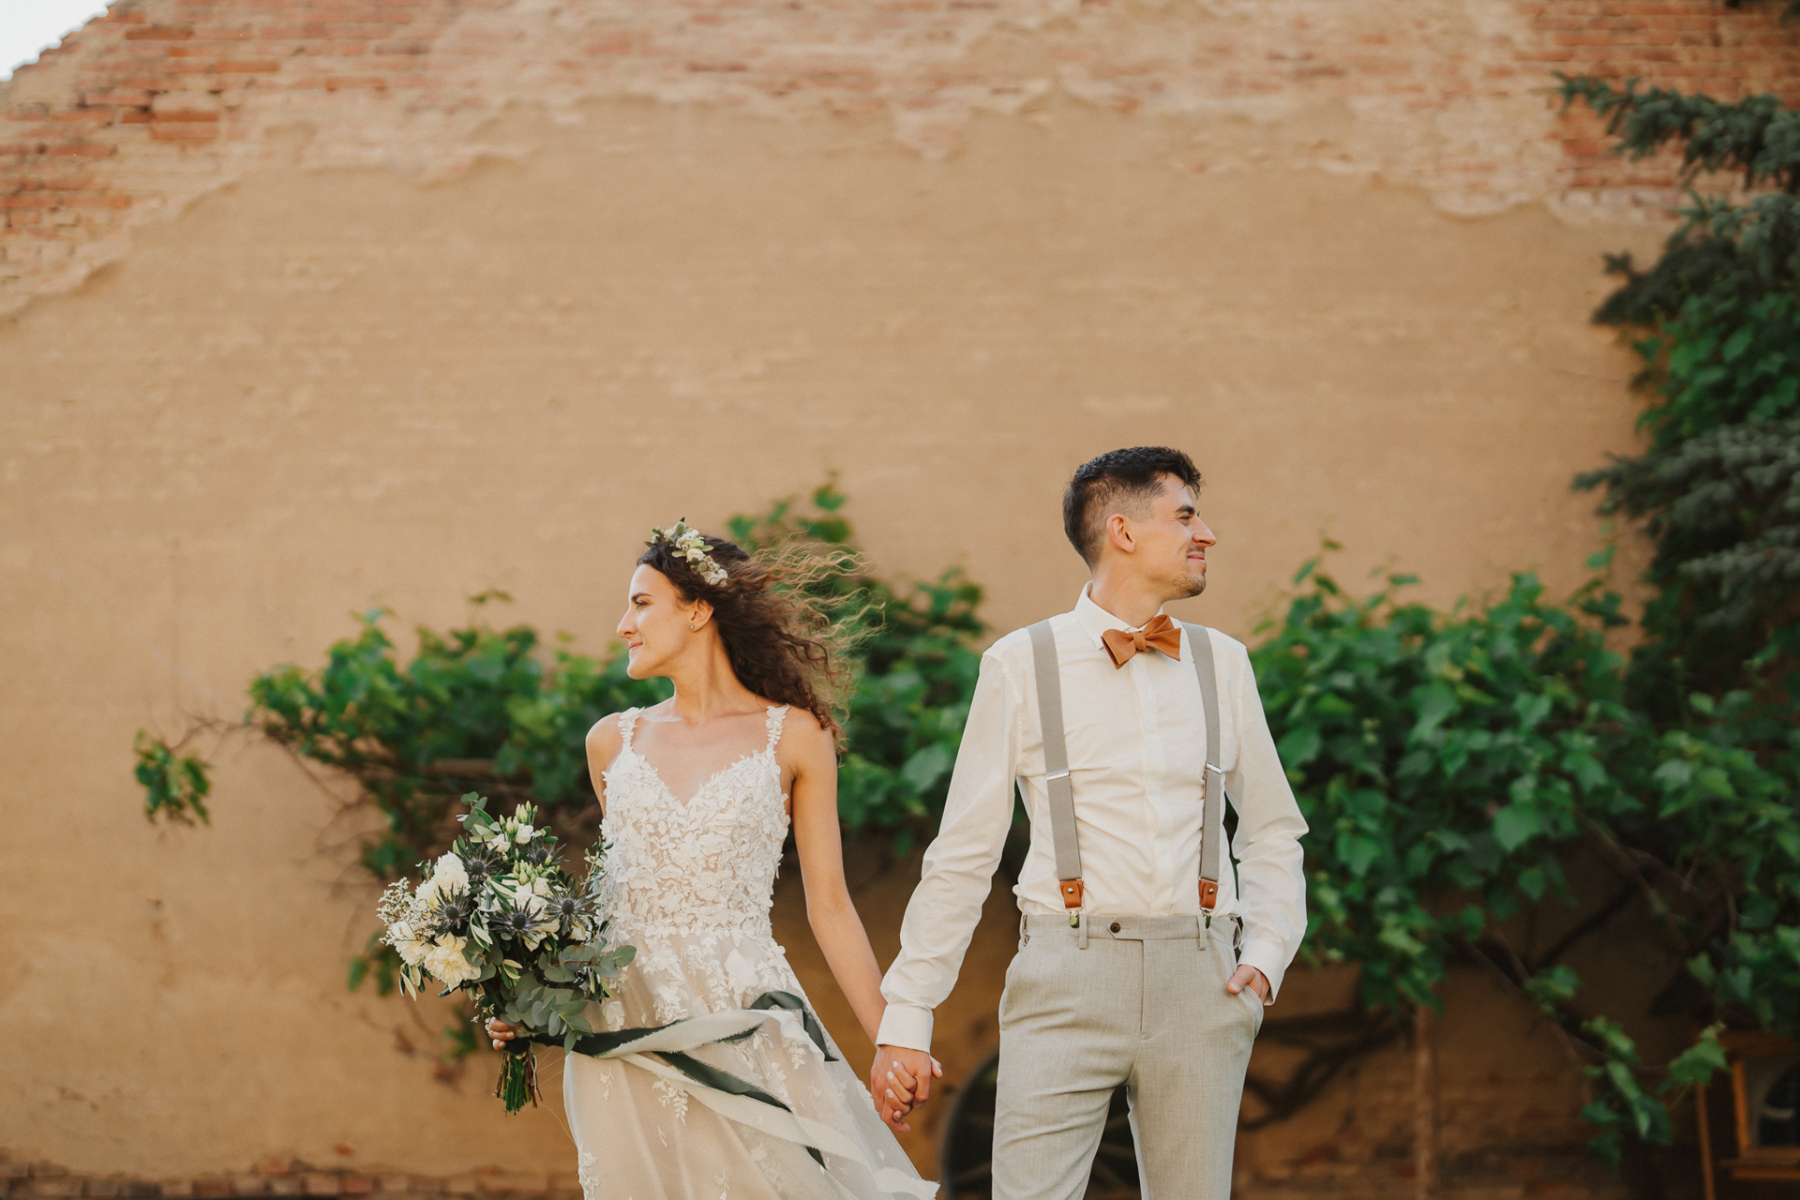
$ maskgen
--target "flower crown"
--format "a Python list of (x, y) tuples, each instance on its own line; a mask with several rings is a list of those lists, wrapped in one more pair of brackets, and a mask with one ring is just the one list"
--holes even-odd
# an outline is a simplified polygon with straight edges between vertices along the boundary
[(726, 583), (729, 577), (727, 571), (716, 562), (708, 552), (705, 537), (682, 518), (669, 527), (654, 529), (648, 545), (655, 546), (660, 542), (667, 543), (678, 557), (685, 559), (692, 569), (710, 586), (719, 587)]

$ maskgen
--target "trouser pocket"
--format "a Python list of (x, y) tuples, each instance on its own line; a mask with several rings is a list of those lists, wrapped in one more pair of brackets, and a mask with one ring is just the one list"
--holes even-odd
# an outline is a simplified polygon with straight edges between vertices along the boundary
[[(1260, 1031), (1265, 1015), (1262, 1001), (1253, 988), (1247, 985), (1234, 996), (1226, 989), (1230, 979), (1239, 965), (1237, 953), (1232, 943), (1235, 939), (1227, 936), (1228, 930), (1220, 929), (1220, 935), (1209, 939), (1216, 966), (1221, 988), (1227, 1001), (1238, 1004), (1249, 1022), (1252, 1038)], [(1215, 930), (1220, 926), (1215, 922)]]

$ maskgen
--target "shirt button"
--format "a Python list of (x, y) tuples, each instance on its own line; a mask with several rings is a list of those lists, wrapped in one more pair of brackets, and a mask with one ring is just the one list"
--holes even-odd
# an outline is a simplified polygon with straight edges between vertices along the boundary
[(1110, 932), (1116, 934), (1121, 931), (1121, 923), (1114, 921), (1110, 926)]

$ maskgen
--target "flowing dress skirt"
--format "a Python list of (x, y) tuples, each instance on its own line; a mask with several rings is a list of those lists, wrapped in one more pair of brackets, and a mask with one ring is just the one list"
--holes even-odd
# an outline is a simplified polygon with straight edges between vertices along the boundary
[[(831, 1140), (854, 1154), (823, 1152), (823, 1169), (804, 1146), (724, 1117), (707, 1106), (698, 1088), (634, 1063), (570, 1054), (565, 1067), (564, 1095), (586, 1200), (830, 1200), (933, 1196), (874, 1109), (868, 1091), (826, 1036), (834, 1061), (827, 1061), (792, 1013), (769, 1018), (745, 1041), (702, 1046), (691, 1054), (772, 1094), (797, 1114), (842, 1135)], [(637, 946), (637, 958), (621, 976), (618, 998), (606, 1004), (602, 1022), (610, 1029), (647, 1027), (718, 1011), (742, 1009), (767, 991), (785, 991), (805, 998), (782, 950), (765, 925), (658, 935), (621, 930), (621, 939)]]

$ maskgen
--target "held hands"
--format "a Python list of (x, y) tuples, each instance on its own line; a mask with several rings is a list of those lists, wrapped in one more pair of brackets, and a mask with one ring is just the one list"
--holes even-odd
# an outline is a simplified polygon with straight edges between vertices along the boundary
[[(895, 1046), (879, 1046), (871, 1068), (870, 1085), (881, 1119), (897, 1132), (911, 1132), (904, 1120), (911, 1110), (929, 1099), (931, 1079), (943, 1077), (941, 1064), (926, 1052)], [(495, 1050), (502, 1049), (517, 1036), (514, 1027), (491, 1017), (484, 1026)]]
[(1226, 985), (1228, 992), (1234, 995), (1239, 994), (1247, 987), (1266, 1005), (1270, 999), (1270, 987), (1267, 979), (1259, 969), (1249, 965), (1241, 965), (1235, 971)]
[(870, 1090), (882, 1120), (897, 1132), (910, 1132), (910, 1126), (903, 1121), (911, 1110), (929, 1100), (931, 1080), (943, 1076), (942, 1067), (932, 1056), (923, 1051), (897, 1046), (879, 1045), (871, 1068)]

